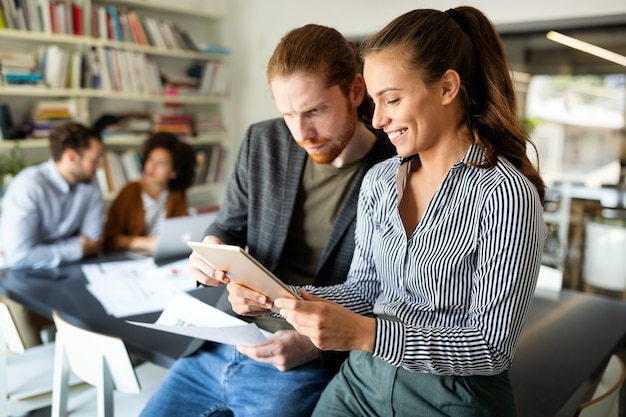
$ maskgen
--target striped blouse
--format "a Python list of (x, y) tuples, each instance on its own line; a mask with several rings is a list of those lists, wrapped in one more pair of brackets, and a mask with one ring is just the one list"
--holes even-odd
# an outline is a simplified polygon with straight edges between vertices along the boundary
[(411, 371), (458, 375), (494, 375), (510, 367), (536, 283), (546, 231), (539, 196), (533, 184), (506, 160), (500, 159), (493, 169), (476, 168), (467, 162), (482, 160), (484, 153), (473, 144), (463, 159), (453, 166), (432, 199), (418, 225), (408, 240), (399, 214), (396, 181), (406, 165), (400, 165), (400, 157), (393, 157), (373, 167), (364, 179), (360, 194), (355, 239), (356, 247), (348, 279), (344, 284), (321, 288), (306, 287), (313, 293), (338, 302), (357, 313), (377, 317), (373, 356)]

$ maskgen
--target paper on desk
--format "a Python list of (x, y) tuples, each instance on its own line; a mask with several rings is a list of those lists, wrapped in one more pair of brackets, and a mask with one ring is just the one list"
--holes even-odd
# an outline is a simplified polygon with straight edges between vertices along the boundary
[(151, 258), (134, 260), (88, 264), (82, 266), (82, 270), (89, 283), (85, 286), (103, 306), (108, 313), (116, 317), (121, 317), (162, 310), (169, 301), (176, 295), (196, 288), (196, 282), (188, 273), (188, 258), (158, 267)]
[(171, 300), (155, 323), (147, 323), (132, 321), (127, 322), (136, 325), (220, 343), (235, 345), (245, 345), (252, 346), (266, 343), (270, 334), (258, 328), (255, 324), (246, 322), (223, 312), (185, 293), (181, 293)]

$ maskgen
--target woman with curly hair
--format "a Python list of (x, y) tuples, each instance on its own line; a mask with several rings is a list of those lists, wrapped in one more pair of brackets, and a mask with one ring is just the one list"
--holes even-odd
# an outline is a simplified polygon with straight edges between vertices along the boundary
[(126, 184), (119, 193), (109, 209), (105, 230), (105, 250), (120, 250), (124, 249), (152, 253), (156, 244), (160, 223), (166, 218), (184, 216), (188, 215), (188, 203), (186, 191), (193, 183), (196, 159), (194, 149), (189, 145), (179, 140), (175, 135), (165, 132), (157, 132), (147, 138), (143, 145), (141, 161), (143, 168), (143, 179)]

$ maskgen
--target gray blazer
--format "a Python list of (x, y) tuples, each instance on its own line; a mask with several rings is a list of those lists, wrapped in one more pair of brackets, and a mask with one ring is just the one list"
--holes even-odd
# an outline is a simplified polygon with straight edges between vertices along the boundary
[[(303, 149), (297, 145), (282, 118), (265, 121), (249, 126), (238, 155), (234, 172), (229, 182), (226, 194), (215, 222), (208, 228), (207, 233), (218, 237), (226, 243), (248, 248), (249, 252), (270, 270), (274, 270), (279, 262), (285, 243), (307, 155)], [(358, 193), (364, 175), (371, 166), (395, 154), (395, 150), (384, 134), (379, 134), (376, 143), (368, 155), (355, 183), (345, 201), (323, 251), (314, 280), (316, 286), (325, 286), (343, 282), (346, 278), (354, 252), (354, 232), (356, 220)]]

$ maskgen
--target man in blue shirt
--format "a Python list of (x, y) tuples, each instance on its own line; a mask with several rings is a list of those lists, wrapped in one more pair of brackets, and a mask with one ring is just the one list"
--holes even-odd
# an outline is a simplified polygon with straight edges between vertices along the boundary
[(97, 254), (102, 249), (103, 205), (101, 193), (95, 178), (96, 171), (99, 167), (103, 148), (102, 141), (96, 132), (78, 123), (69, 122), (52, 130), (49, 138), (51, 155), (49, 160), (38, 165), (23, 169), (10, 183), (3, 198), (0, 216), (0, 250), (3, 254), (5, 266), (14, 269), (32, 269), (51, 268)]

